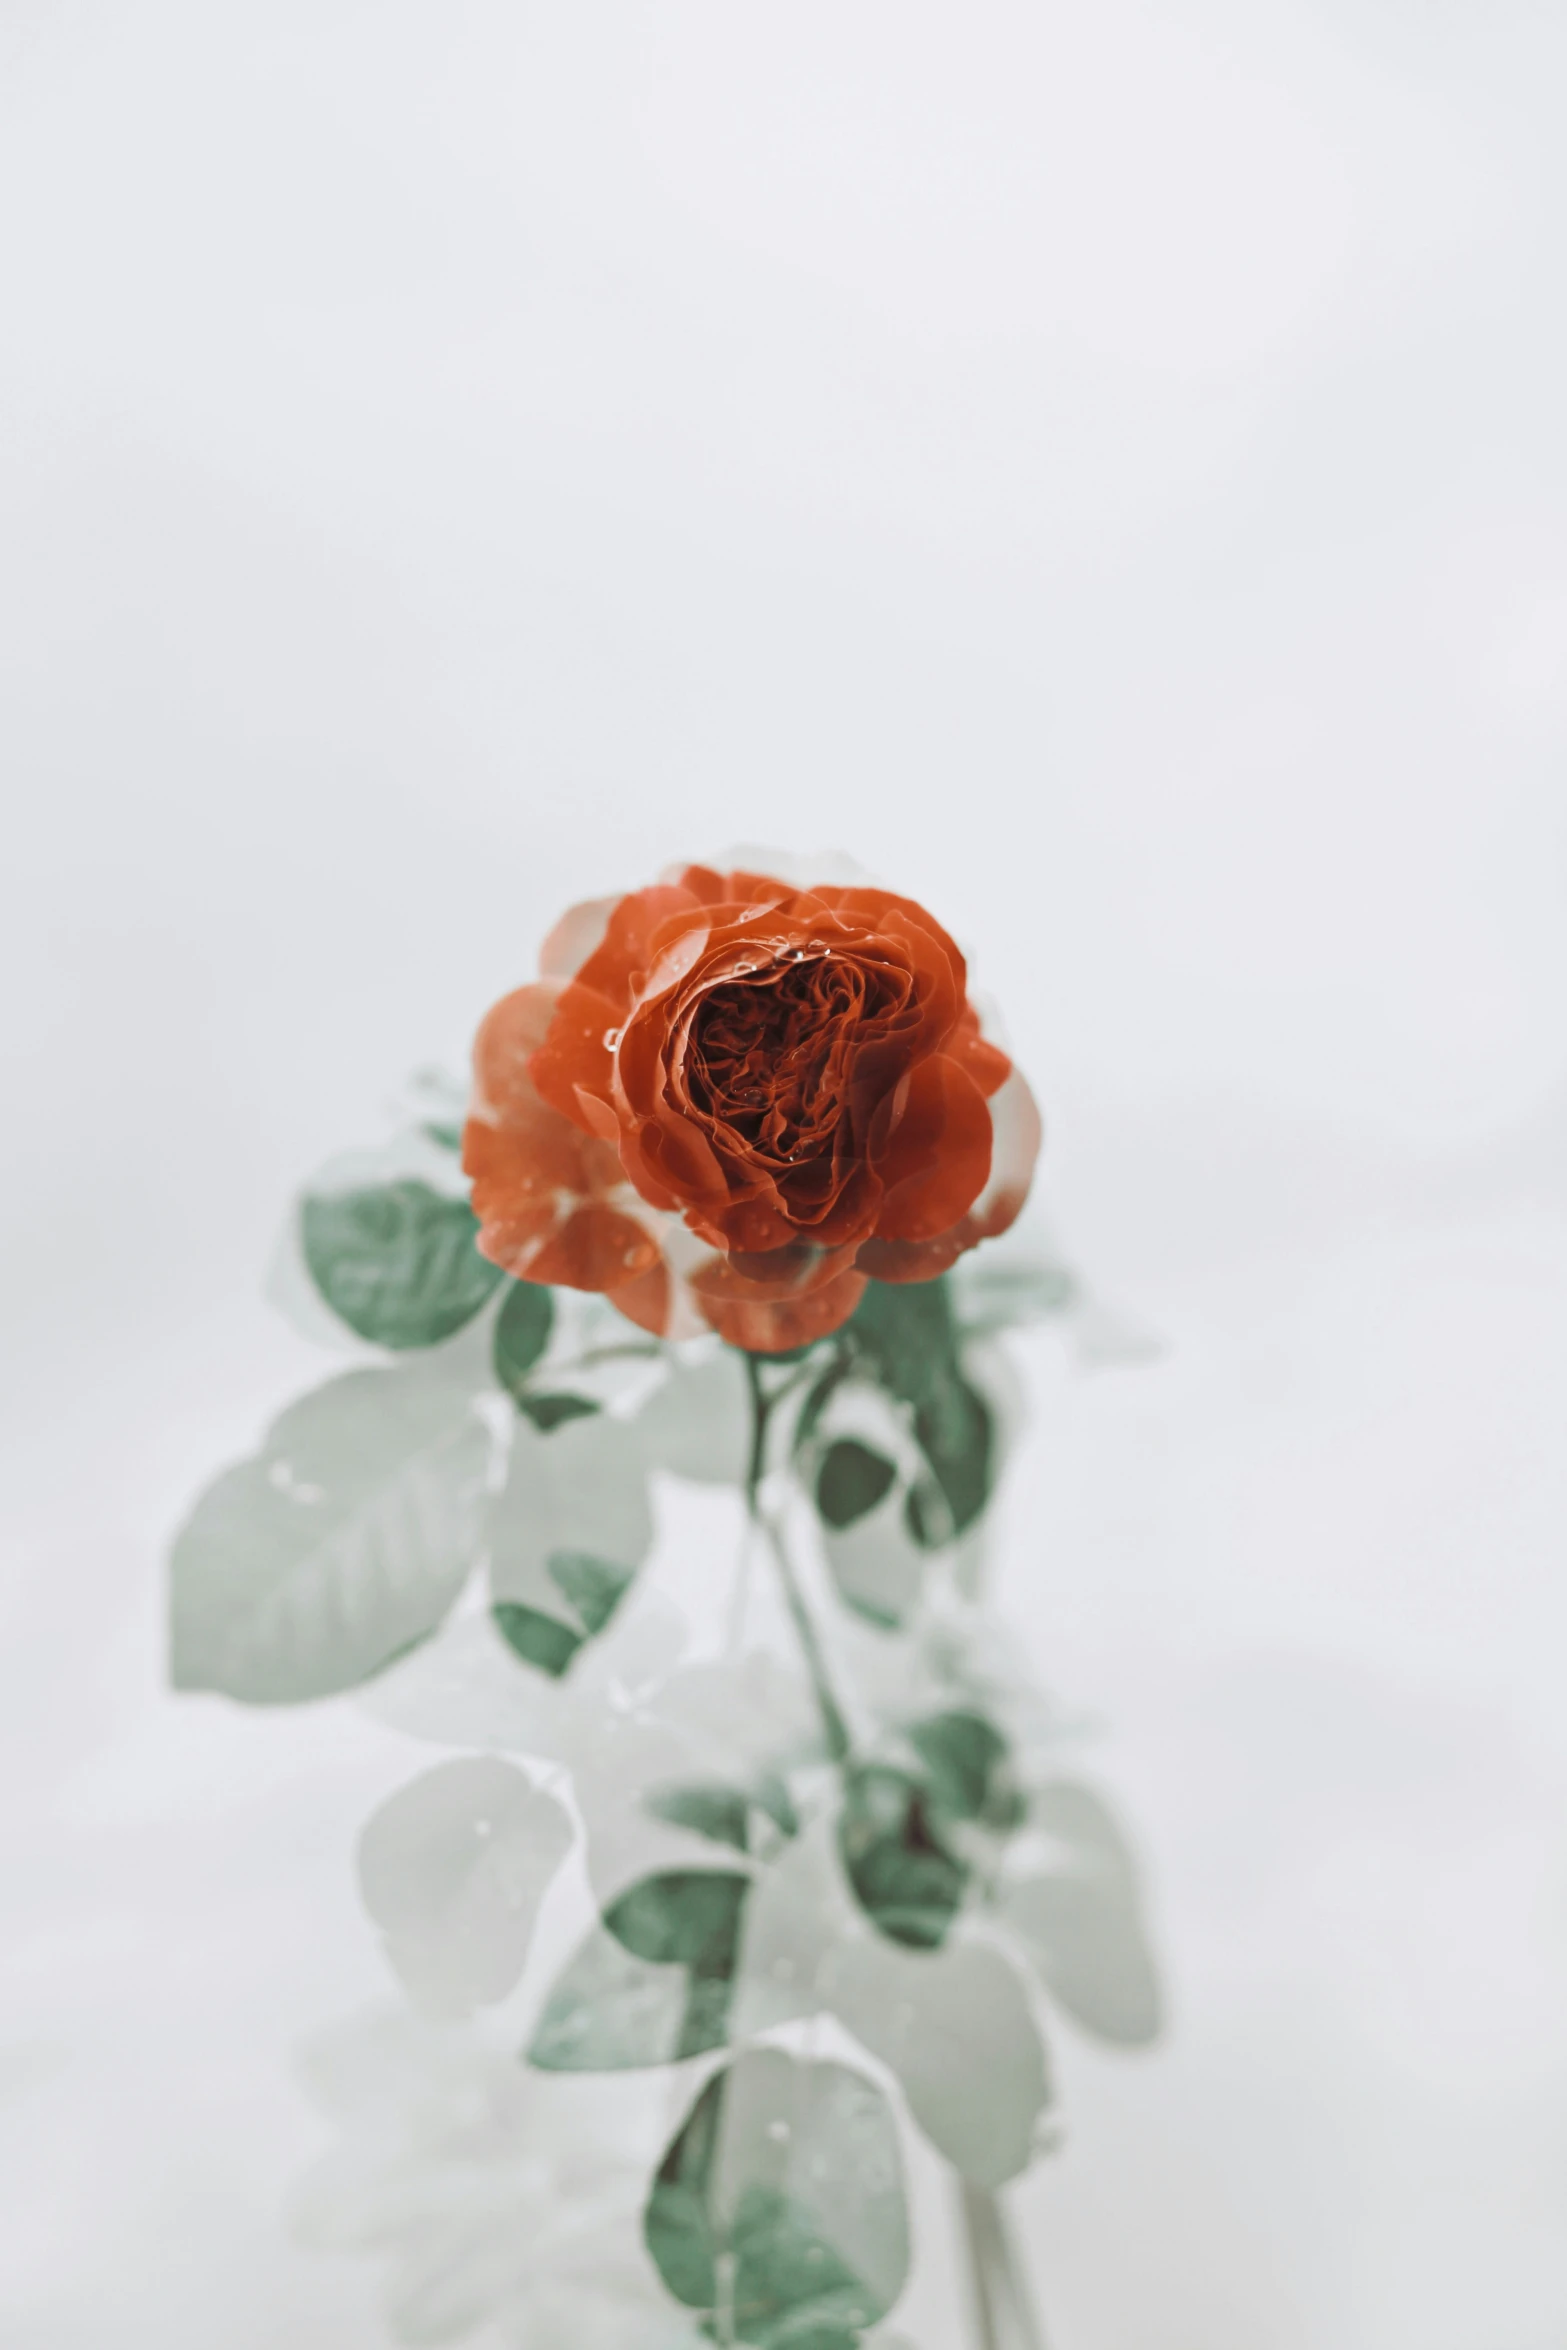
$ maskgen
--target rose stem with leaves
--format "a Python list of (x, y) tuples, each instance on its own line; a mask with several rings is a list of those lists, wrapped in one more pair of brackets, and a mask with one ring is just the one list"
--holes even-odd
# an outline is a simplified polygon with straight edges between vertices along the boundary
[[(997, 2195), (960, 2180), (957, 2184), (962, 2228), (968, 2252), (978, 2350), (1046, 2350), (1044, 2338), (1030, 2300), (1022, 2269)], [(809, 1671), (829, 1751), (840, 1767), (853, 1752), (845, 1719), (832, 1688), (821, 1643), (778, 1521), (760, 1504), (771, 1415), (790, 1385), (767, 1395), (760, 1358), (747, 1352), (744, 1356), (751, 1407), (751, 1439), (744, 1491), (749, 1520), (759, 1529), (773, 1556), (787, 1605)]]

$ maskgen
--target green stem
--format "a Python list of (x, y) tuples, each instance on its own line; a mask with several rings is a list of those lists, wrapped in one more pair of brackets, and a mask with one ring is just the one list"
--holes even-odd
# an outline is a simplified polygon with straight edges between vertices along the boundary
[(1046, 2350), (1043, 2332), (1034, 2308), (1016, 2245), (996, 2193), (960, 2181), (959, 2200), (970, 2273), (977, 2350)]
[(834, 1694), (823, 1648), (777, 1518), (762, 1507), (761, 1490), (765, 1473), (767, 1435), (771, 1413), (785, 1390), (769, 1398), (764, 1389), (759, 1359), (748, 1353), (745, 1358), (752, 1411), (751, 1442), (745, 1486), (746, 1507), (751, 1521), (761, 1531), (776, 1565), (783, 1594), (808, 1668), (829, 1751), (835, 1763), (847, 1762), (853, 1748), (845, 1718)]

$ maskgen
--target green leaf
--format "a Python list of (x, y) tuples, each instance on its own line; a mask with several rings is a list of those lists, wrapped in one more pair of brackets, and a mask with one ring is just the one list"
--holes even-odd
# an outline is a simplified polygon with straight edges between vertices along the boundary
[(1007, 1886), (1001, 1901), (1002, 1918), (1015, 1931), (1050, 1995), (1092, 2036), (1120, 2046), (1145, 2046), (1157, 2037), (1162, 2025), (1161, 1987), (1146, 1933), (1135, 1866), (1117, 1821), (1102, 1800), (1087, 1788), (1064, 1780), (1036, 1790), (1029, 1806), (1030, 1826), (1051, 1838), (1057, 1865)]
[(786, 1782), (776, 1774), (766, 1773), (756, 1784), (752, 1791), (752, 1799), (755, 1805), (764, 1812), (785, 1838), (791, 1838), (799, 1832), (799, 1817)]
[(790, 1838), (798, 1831), (798, 1818), (784, 1781), (769, 1775), (750, 1790), (721, 1784), (678, 1784), (651, 1789), (644, 1799), (645, 1808), (652, 1816), (743, 1852), (776, 1849), (779, 1838)]
[(634, 1429), (617, 1419), (596, 1413), (566, 1420), (543, 1436), (524, 1417), (515, 1422), (506, 1485), (493, 1504), (490, 1521), (490, 1581), (493, 1619), (515, 1654), (557, 1678), (565, 1672), (584, 1642), (602, 1632), (612, 1619), (653, 1541), (644, 1459)]
[(982, 1513), (990, 1499), (995, 1433), (989, 1407), (973, 1387), (956, 1375), (915, 1411), (915, 1434), (934, 1475), (931, 1482), (912, 1486), (906, 1503), (910, 1532), (923, 1548), (937, 1548), (961, 1535)]
[(675, 2062), (686, 2028), (690, 1985), (683, 1969), (641, 1962), (601, 1926), (594, 1926), (579, 1945), (553, 1987), (527, 2051), (527, 2060), (536, 2070), (558, 2072), (607, 2072), (657, 2067)]
[(845, 1776), (845, 1800), (839, 1823), (839, 1847), (847, 1877), (865, 1913), (884, 1936), (908, 1947), (928, 1950), (940, 1947), (963, 1901), (970, 1872), (944, 1839), (942, 1819), (923, 1783), (910, 1773), (883, 1763), (851, 1765)]
[(642, 1879), (605, 1910), (605, 1926), (635, 1955), (653, 1963), (682, 1965), (700, 1977), (726, 1980), (732, 1974), (740, 1914), (751, 1879), (737, 1872), (673, 1871)]
[(513, 1765), (495, 1757), (464, 1757), (437, 1764), (383, 1802), (361, 1833), (358, 1858), (361, 1893), (368, 1911), (382, 1930), (387, 1954), (406, 1987), (426, 2012), (455, 2017), (508, 1996), (522, 1972), (543, 1895), (572, 1843), (572, 1826), (563, 1806)]
[(538, 1392), (516, 1396), (518, 1408), (538, 1431), (545, 1434), (576, 1419), (592, 1416), (601, 1410), (599, 1403), (582, 1395), (564, 1392)]
[(579, 1551), (552, 1551), (547, 1558), (547, 1573), (573, 1609), (589, 1636), (603, 1631), (633, 1578), (633, 1570)]
[(493, 1366), (500, 1385), (521, 1404), (523, 1384), (547, 1348), (554, 1320), (553, 1298), (549, 1288), (541, 1284), (516, 1280), (509, 1289), (495, 1322), (492, 1345)]
[(822, 1519), (833, 1529), (845, 1529), (874, 1510), (890, 1490), (898, 1475), (894, 1463), (851, 1436), (832, 1443), (823, 1455), (816, 1482), (816, 1504)]
[(409, 1177), (335, 1193), (306, 1194), (300, 1205), (301, 1244), (307, 1267), (322, 1297), (341, 1321), (366, 1341), (397, 1351), (433, 1346), (452, 1335), (476, 1315), (502, 1278), (501, 1269), (480, 1255), (475, 1244), (479, 1226), (466, 1200), (441, 1192), (419, 1178)]
[(749, 1804), (743, 1792), (723, 1787), (681, 1786), (652, 1791), (645, 1799), (648, 1812), (671, 1825), (688, 1828), (697, 1834), (745, 1853), (749, 1848)]
[(177, 1537), (171, 1554), (172, 1676), (178, 1688), (215, 1690), (251, 1703), (289, 1703), (319, 1697), (363, 1683), (436, 1630), (455, 1600), (480, 1550), (491, 1440), (466, 1389), (434, 1365), (350, 1371), (292, 1405), (271, 1427), (260, 1455), (228, 1471), (210, 1487)]
[(768, 2047), (741, 2054), (704, 2087), (664, 2156), (644, 2213), (644, 2239), (665, 2284), (676, 2299), (703, 2314), (708, 2332), (761, 2350), (850, 2350), (895, 2304), (908, 2274), (907, 2218), (896, 2128), (886, 2097), (866, 2076), (836, 2063), (811, 2063)]
[(584, 1635), (555, 1618), (518, 1602), (493, 1602), (490, 1617), (515, 1656), (555, 1678), (561, 1678), (584, 1642)]
[(602, 1928), (593, 1931), (567, 1966), (552, 1992), (528, 2055), (533, 2066), (549, 2070), (604, 2070), (636, 2068), (682, 2060), (722, 2045), (726, 2038), (744, 1908), (753, 1880), (737, 1871), (680, 1870), (642, 1878), (605, 1909)]
[(840, 1340), (821, 1372), (807, 1392), (796, 1419), (792, 1441), (796, 1457), (807, 1451), (823, 1416), (835, 1393), (852, 1371), (853, 1356), (846, 1340)]
[(988, 1404), (963, 1374), (958, 1329), (946, 1275), (929, 1282), (895, 1285), (872, 1282), (844, 1333), (860, 1369), (913, 1411), (914, 1432), (932, 1474), (910, 1488), (905, 1509), (909, 1532), (921, 1549), (938, 1549), (968, 1529), (982, 1513), (990, 1498), (995, 1468), (994, 1424)]
[(917, 1407), (932, 1399), (956, 1374), (958, 1366), (958, 1338), (946, 1276), (923, 1282), (891, 1285), (871, 1280), (857, 1309), (844, 1329), (851, 1348), (869, 1372), (889, 1393)]
[(978, 1821), (1002, 1833), (1017, 1828), (1025, 1808), (1010, 1771), (1010, 1751), (1006, 1741), (983, 1716), (968, 1710), (953, 1710), (917, 1721), (905, 1733), (924, 1764), (933, 1808), (956, 1820)]

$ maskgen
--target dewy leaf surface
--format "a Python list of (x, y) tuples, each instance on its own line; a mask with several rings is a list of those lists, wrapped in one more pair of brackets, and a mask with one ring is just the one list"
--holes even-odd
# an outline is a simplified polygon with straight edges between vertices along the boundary
[(845, 2065), (802, 2061), (777, 2049), (746, 2051), (704, 2087), (665, 2155), (646, 2207), (643, 2233), (668, 2290), (703, 2316), (717, 2336), (767, 2350), (849, 2350), (891, 2309), (903, 2288), (909, 2266), (905, 2198), (895, 2122), (877, 2084)]
[(260, 1455), (226, 1472), (204, 1494), (172, 1547), (172, 1675), (177, 1688), (216, 1690), (251, 1703), (287, 1703), (319, 1697), (363, 1683), (436, 1629), (456, 1599), (480, 1548), (491, 1439), (465, 1387), (432, 1364), (352, 1371), (304, 1397), (273, 1423)]
[(360, 1890), (367, 1909), (383, 1932), (388, 1957), (417, 2003), (429, 2012), (457, 2016), (506, 1997), (520, 1977), (543, 1896), (573, 1840), (565, 1807), (514, 1766), (496, 1757), (455, 1758), (426, 1771), (383, 1803), (362, 1832), (359, 1849)]
[[(622, 2069), (681, 2060), (722, 2045), (727, 2034), (744, 1906), (752, 1885), (749, 1876), (729, 1869), (662, 1872), (637, 1881), (607, 1907), (602, 1929), (590, 1934), (555, 1985), (529, 2054), (533, 2065), (548, 2070)], [(633, 1964), (604, 1947), (611, 1941)]]
[(307, 1193), (300, 1203), (300, 1238), (306, 1265), (322, 1297), (341, 1321), (362, 1338), (399, 1352), (434, 1345), (454, 1334), (476, 1315), (502, 1279), (501, 1269), (477, 1253), (478, 1225), (467, 1202), (412, 1176), (337, 1192)]

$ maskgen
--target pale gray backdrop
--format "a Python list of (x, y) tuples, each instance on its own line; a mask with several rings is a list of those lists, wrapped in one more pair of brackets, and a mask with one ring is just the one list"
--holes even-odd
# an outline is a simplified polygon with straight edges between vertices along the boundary
[(288, 1186), (329, 1150), (367, 1137), (412, 1063), (451, 1061), (561, 904), (743, 838), (843, 848), (932, 905), (973, 949), (1048, 1110), (1050, 1212), (1106, 1295), (1165, 1341), (1157, 1363), (1079, 1376), (1036, 1349), (1042, 1428), (1010, 1508), (1006, 1595), (1054, 1686), (1107, 1725), (1097, 1764), (1139, 1823), (1174, 1990), (1168, 2051), (1133, 2062), (1064, 2049), (1068, 2148), (1021, 2196), (1057, 2350), (1554, 2350), (1567, 2336), (1567, 1714), (1564, 1709), (1567, 1356), (1567, 531), (1567, 12), (1558, 0), (648, 0), (0, 1), (0, 759), (4, 780), (4, 1581), (0, 1604), (0, 2337), (24, 2350), (369, 2350), (372, 2278), (290, 2248), (278, 2208), (322, 2134), (287, 2075), (294, 2040), (382, 1989), (349, 1882), (353, 1828), (408, 1757), (349, 1711), (260, 1719), (162, 1693), (160, 1545), (191, 1490), (322, 1362), (267, 1314), (258, 1283)]

